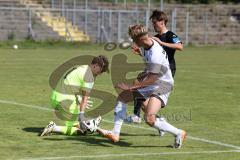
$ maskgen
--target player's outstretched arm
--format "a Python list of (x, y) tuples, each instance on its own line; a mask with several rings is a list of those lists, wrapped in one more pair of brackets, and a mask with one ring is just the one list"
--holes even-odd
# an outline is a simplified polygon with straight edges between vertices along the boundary
[(153, 84), (158, 80), (159, 76), (158, 74), (150, 73), (149, 73), (147, 77), (148, 78), (146, 78), (142, 81), (134, 84), (134, 85), (130, 87), (130, 90), (132, 90), (148, 86)]
[(132, 51), (132, 53), (136, 55), (140, 55), (141, 57), (141, 51), (139, 47), (134, 43), (133, 43), (131, 47)]
[(159, 38), (155, 37), (150, 37), (159, 43), (160, 45), (168, 47), (174, 49), (182, 51), (183, 49), (183, 44), (181, 43), (169, 43), (161, 41)]
[(89, 92), (83, 90), (82, 93), (82, 99), (79, 105), (80, 109), (80, 112), (85, 110), (86, 107), (88, 103), (89, 93)]
[(154, 83), (158, 80), (159, 76), (160, 75), (156, 74), (150, 73), (147, 78), (143, 81), (139, 82), (139, 81), (132, 85), (129, 85), (125, 83), (119, 83), (115, 85), (115, 87), (123, 90), (133, 90), (144, 87), (148, 86)]

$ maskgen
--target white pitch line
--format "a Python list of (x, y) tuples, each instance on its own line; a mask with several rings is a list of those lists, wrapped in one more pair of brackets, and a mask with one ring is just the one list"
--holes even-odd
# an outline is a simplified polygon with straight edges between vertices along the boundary
[(189, 136), (187, 136), (187, 138), (198, 141), (209, 143), (213, 144), (227, 147), (236, 149), (240, 150), (240, 147), (239, 146), (231, 145), (233, 144), (228, 144), (216, 141), (209, 140), (201, 138)]
[(209, 154), (226, 153), (240, 153), (240, 150), (227, 150), (225, 151), (217, 150), (215, 151), (205, 151), (187, 152), (168, 152), (150, 153), (138, 153), (120, 154), (104, 154), (96, 155), (76, 156), (58, 157), (49, 157), (33, 158), (29, 158), (19, 159), (22, 160), (49, 160), (66, 159), (71, 159), (78, 158), (76, 159), (87, 158), (101, 158), (118, 157), (136, 156), (152, 156), (169, 155), (180, 155), (197, 154)]
[[(238, 146), (233, 145), (220, 142), (216, 141), (209, 140), (197, 137), (194, 137), (187, 135), (187, 139), (190, 139), (203, 142), (209, 143), (213, 144), (227, 147), (236, 149), (240, 150), (240, 147)], [(142, 129), (147, 130), (155, 131), (157, 129), (143, 127), (141, 126), (133, 125), (125, 124), (123, 125), (128, 126), (130, 127)], [(113, 123), (112, 121), (106, 120), (102, 120), (108, 123)]]
[(31, 108), (42, 110), (48, 111), (52, 111), (52, 110), (46, 107), (44, 107), (33, 105), (25, 104), (11, 101), (1, 100), (0, 99), (0, 103), (4, 104), (8, 104), (21, 106)]
[[(223, 142), (214, 141), (201, 138), (197, 137), (193, 137), (188, 135), (187, 138), (190, 139), (203, 142), (217, 145), (222, 146), (223, 146), (236, 149), (239, 150), (240, 150), (240, 147), (235, 145), (223, 143)], [(4, 104), (8, 104), (22, 106), (30, 108), (32, 108), (48, 111), (53, 111), (53, 110), (48, 108), (34, 105), (25, 104), (11, 101), (1, 100), (0, 99), (0, 103)], [(147, 130), (155, 131), (155, 129), (143, 127), (135, 125), (123, 124), (126, 126)], [(102, 120), (105, 122), (109, 123), (113, 123), (112, 121), (106, 120)]]

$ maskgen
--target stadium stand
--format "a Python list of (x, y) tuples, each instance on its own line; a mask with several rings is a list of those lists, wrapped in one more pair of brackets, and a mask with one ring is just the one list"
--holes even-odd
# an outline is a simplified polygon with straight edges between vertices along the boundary
[[(0, 28), (2, 33), (0, 36), (0, 40), (4, 40), (9, 39), (15, 35), (15, 39), (24, 39), (29, 36), (29, 7), (31, 11), (31, 20), (32, 28), (36, 40), (53, 39), (62, 39), (68, 40), (102, 42), (111, 40), (116, 41), (127, 39), (127, 26), (133, 23), (142, 23), (146, 24), (147, 20), (146, 18), (151, 11), (147, 14), (148, 5), (141, 3), (129, 3), (125, 5), (122, 3), (113, 3), (94, 1), (88, 1), (87, 8), (87, 12), (85, 12), (86, 5), (84, 1), (65, 0), (64, 5), (61, 0), (54, 0), (54, 5), (51, 0), (0, 0), (0, 7), (5, 9), (0, 9)], [(174, 19), (176, 23), (175, 31), (182, 39), (184, 42), (186, 39), (186, 16), (189, 12), (189, 23), (188, 42), (195, 44), (226, 44), (239, 43), (240, 31), (240, 26), (239, 17), (240, 13), (239, 9), (239, 5), (191, 5), (169, 4), (164, 4), (164, 10), (169, 16), (169, 20), (168, 27), (171, 28), (172, 24), (172, 13), (174, 9), (177, 13)], [(159, 7), (159, 5), (151, 5), (151, 10)], [(74, 13), (72, 9), (77, 9)], [(117, 11), (121, 9), (121, 13)]]

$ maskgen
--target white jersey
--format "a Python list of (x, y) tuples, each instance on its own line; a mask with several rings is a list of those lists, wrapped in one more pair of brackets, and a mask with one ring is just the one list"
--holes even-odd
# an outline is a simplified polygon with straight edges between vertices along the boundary
[(153, 45), (148, 49), (147, 50), (142, 48), (141, 54), (146, 64), (146, 66), (145, 71), (148, 73), (154, 73), (159, 74), (159, 79), (158, 83), (165, 83), (165, 82), (172, 85), (174, 84), (174, 82), (170, 68), (168, 59), (167, 55), (165, 51), (160, 44), (156, 41), (152, 39), (153, 43)]

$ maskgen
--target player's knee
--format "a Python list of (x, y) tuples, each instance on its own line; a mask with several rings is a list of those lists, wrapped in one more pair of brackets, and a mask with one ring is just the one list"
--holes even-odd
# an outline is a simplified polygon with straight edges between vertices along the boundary
[[(118, 96), (117, 101), (121, 101), (121, 102), (125, 103), (129, 102), (133, 100), (132, 92), (128, 91), (125, 91), (121, 92)], [(132, 96), (129, 96), (130, 95)]]
[(148, 125), (153, 126), (155, 122), (156, 116), (152, 114), (145, 114), (144, 117), (145, 121)]
[(134, 80), (133, 83), (134, 86), (136, 84), (140, 82), (138, 80)]

